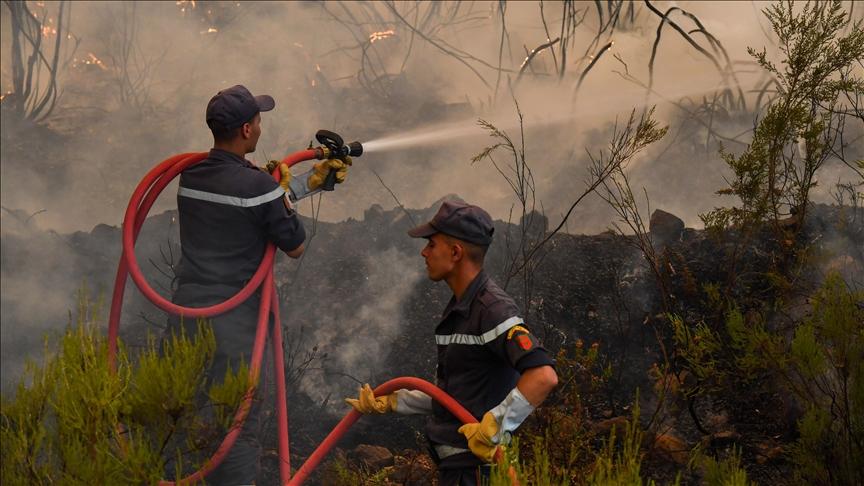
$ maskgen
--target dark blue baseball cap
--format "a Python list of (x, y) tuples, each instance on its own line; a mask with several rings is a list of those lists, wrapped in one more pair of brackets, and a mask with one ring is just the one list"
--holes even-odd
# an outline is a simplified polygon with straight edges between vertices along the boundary
[(220, 91), (209, 101), (206, 112), (206, 121), (209, 127), (214, 128), (214, 126), (227, 130), (235, 129), (250, 121), (258, 113), (272, 110), (275, 106), (275, 100), (269, 95), (253, 96), (247, 88), (241, 85), (237, 85)]
[(459, 201), (444, 201), (432, 220), (408, 231), (409, 236), (417, 238), (427, 238), (439, 232), (467, 242), (483, 246), (491, 245), (494, 228), (490, 215), (482, 208)]

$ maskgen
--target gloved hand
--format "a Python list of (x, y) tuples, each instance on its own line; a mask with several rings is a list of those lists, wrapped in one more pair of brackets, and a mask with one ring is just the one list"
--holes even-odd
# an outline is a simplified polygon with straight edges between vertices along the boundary
[(263, 169), (263, 170), (269, 174), (272, 174), (274, 170), (278, 167), (281, 175), (281, 178), (279, 183), (282, 188), (287, 192), (289, 189), (289, 184), (292, 178), (292, 175), (287, 165), (282, 163), (277, 160), (270, 160)]
[(494, 443), (492, 438), (498, 433), (499, 425), (495, 417), (491, 412), (486, 412), (479, 423), (465, 424), (458, 429), (458, 432), (462, 434), (467, 438), (469, 447), (475, 456), (487, 463), (493, 462), (498, 448), (503, 447)]
[(352, 406), (357, 411), (364, 414), (384, 414), (396, 411), (397, 401), (397, 396), (395, 393), (379, 397), (375, 396), (373, 391), (369, 384), (365, 384), (360, 388), (358, 399), (345, 399), (345, 402)]
[(322, 185), (331, 169), (337, 170), (335, 183), (341, 183), (345, 181), (347, 176), (348, 167), (352, 165), (352, 158), (346, 156), (344, 160), (336, 159), (328, 159), (313, 165), (313, 172), (309, 177), (307, 181), (307, 186), (310, 191), (317, 189)]

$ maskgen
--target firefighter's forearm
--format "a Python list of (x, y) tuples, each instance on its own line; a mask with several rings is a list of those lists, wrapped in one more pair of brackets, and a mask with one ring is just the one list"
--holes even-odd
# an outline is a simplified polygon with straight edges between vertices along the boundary
[(320, 188), (313, 190), (308, 190), (308, 179), (314, 173), (313, 169), (305, 173), (292, 177), (292, 178), (289, 184), (289, 197), (293, 203), (322, 191)]
[(432, 398), (427, 394), (418, 390), (401, 389), (396, 392), (397, 400), (396, 412), (402, 414), (432, 414)]
[(548, 366), (541, 366), (525, 370), (517, 383), (517, 387), (521, 393), (533, 407), (539, 406), (557, 385), (558, 381), (557, 375), (553, 368)]
[(538, 406), (539, 406), (557, 384), (557, 375), (551, 366), (546, 365), (528, 369), (524, 371), (516, 386), (499, 405), (487, 412), (494, 417), (498, 428), (490, 438), (492, 444), (509, 443), (510, 436), (533, 411)]

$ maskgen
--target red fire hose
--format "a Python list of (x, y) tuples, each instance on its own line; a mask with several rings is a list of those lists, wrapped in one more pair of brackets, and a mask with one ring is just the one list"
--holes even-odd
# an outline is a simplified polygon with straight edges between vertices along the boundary
[[(303, 482), (360, 416), (355, 410), (348, 413), (328, 435), (292, 478), (290, 467), (287, 404), (281, 327), (278, 301), (273, 280), (275, 245), (269, 243), (258, 269), (245, 287), (226, 301), (209, 307), (193, 308), (176, 305), (155, 292), (144, 278), (134, 252), (134, 246), (148, 212), (161, 192), (180, 172), (204, 159), (208, 153), (184, 153), (170, 157), (149, 171), (136, 188), (126, 210), (123, 227), (123, 254), (118, 265), (109, 318), (108, 339), (108, 357), (111, 367), (115, 366), (120, 317), (127, 278), (129, 275), (142, 293), (160, 309), (189, 318), (218, 316), (241, 304), (263, 285), (258, 317), (258, 323), (249, 371), (252, 384), (236, 413), (230, 430), (214, 454), (202, 469), (177, 481), (178, 486), (200, 481), (222, 462), (239, 435), (249, 409), (259, 374), (267, 331), (268, 317), (272, 313), (274, 318), (273, 337), (274, 368), (277, 393), (277, 413), (281, 480), (284, 485), (295, 486)], [(386, 382), (374, 389), (376, 395), (387, 394), (401, 388), (421, 390), (429, 395), (464, 423), (478, 422), (474, 417), (449, 395), (427, 381), (412, 377), (401, 377)], [(319, 148), (295, 152), (281, 161), (289, 167), (303, 161), (324, 158), (326, 152)], [(161, 481), (160, 486), (175, 485), (174, 481)], [(272, 175), (278, 183), (280, 175), (277, 168)]]

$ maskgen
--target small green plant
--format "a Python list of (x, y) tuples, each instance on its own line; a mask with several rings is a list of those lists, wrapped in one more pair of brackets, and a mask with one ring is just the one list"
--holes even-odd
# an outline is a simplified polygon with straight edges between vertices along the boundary
[(732, 453), (723, 459), (719, 460), (712, 457), (706, 457), (701, 461), (704, 469), (704, 475), (703, 479), (705, 486), (755, 486), (755, 483), (748, 480), (747, 473), (741, 466), (741, 454), (739, 449), (733, 449)]
[(698, 395), (716, 390), (716, 378), (718, 371), (718, 354), (722, 348), (722, 344), (717, 334), (704, 322), (699, 322), (692, 326), (685, 322), (680, 316), (672, 315), (670, 321), (673, 331), (673, 340), (677, 356), (682, 362), (682, 367), (696, 378), (697, 386), (683, 392)]
[[(620, 437), (614, 426), (599, 452), (593, 452), (588, 441), (567, 441), (558, 436), (547, 433), (539, 436), (535, 435), (523, 436), (521, 442), (518, 437), (507, 448), (502, 461), (492, 467), (490, 486), (511, 486), (515, 484), (529, 484), (533, 486), (553, 486), (565, 484), (584, 484), (592, 486), (633, 486), (654, 485), (653, 481), (644, 481), (641, 475), (643, 433), (639, 424), (640, 409), (637, 395), (630, 420), (626, 422)], [(528, 454), (520, 453), (520, 443), (532, 444)], [(559, 457), (562, 449), (566, 452), (566, 457)], [(583, 457), (586, 453), (591, 458), (586, 462)]]
[(822, 287), (813, 298), (813, 313), (796, 331), (789, 347), (790, 361), (788, 369), (782, 371), (788, 388), (807, 409), (798, 423), (800, 436), (790, 451), (801, 478), (816, 484), (864, 484), (864, 306), (864, 291), (851, 291), (837, 273), (829, 275)]
[[(168, 459), (172, 459), (180, 472), (183, 464), (194, 465), (200, 458), (189, 454), (208, 454), (216, 444), (195, 439), (200, 431), (217, 429), (224, 434), (227, 426), (223, 416), (217, 425), (202, 416), (202, 398), (207, 392), (204, 374), (215, 349), (214, 333), (205, 322), (199, 322), (197, 335), (191, 340), (181, 334), (166, 341), (160, 354), (155, 339), (150, 338), (144, 351), (135, 357), (120, 343), (114, 371), (108, 366), (107, 342), (100, 328), (99, 306), (91, 304), (83, 291), (79, 299), (78, 318), (75, 324), (71, 322), (60, 339), (57, 352), (49, 353), (48, 344), (42, 365), (29, 364), (28, 377), (20, 382), (13, 397), (3, 397), (0, 407), (0, 453), (2, 464), (2, 485), (64, 484), (99, 484), (126, 485), (155, 484), (163, 477)], [(226, 377), (226, 384), (212, 386), (208, 393), (218, 399), (216, 406), (235, 410), (248, 385), (247, 370), (243, 366), (237, 373)]]
[[(516, 484), (529, 484), (533, 486), (554, 486), (573, 483), (570, 476), (574, 471), (573, 464), (554, 464), (549, 451), (554, 448), (560, 448), (562, 444), (556, 444), (547, 437), (540, 437), (534, 439), (529, 460), (520, 460), (520, 442), (518, 438), (514, 438), (513, 442), (506, 448), (501, 461), (492, 466), (488, 486), (512, 486)], [(575, 463), (576, 445), (571, 443), (569, 448), (571, 457)]]
[(359, 465), (348, 459), (344, 452), (339, 451), (334, 458), (328, 461), (321, 467), (320, 484), (325, 484), (329, 486), (387, 486), (393, 483), (388, 480), (388, 476), (392, 473), (393, 467), (385, 467), (378, 470), (374, 471), (364, 465)]
[(768, 330), (765, 325), (762, 313), (756, 312), (750, 312), (747, 319), (737, 307), (733, 307), (726, 315), (725, 324), (725, 329), (729, 339), (729, 348), (734, 364), (734, 369), (746, 379), (753, 379), (770, 364), (778, 368), (784, 368), (788, 362), (784, 349), (784, 337)]
[(640, 410), (637, 395), (633, 408), (631, 419), (627, 422), (620, 440), (620, 444), (617, 444), (617, 432), (614, 427), (603, 448), (598, 455), (592, 471), (588, 477), (588, 485), (593, 486), (650, 486), (655, 484), (653, 480), (643, 481), (641, 474), (642, 453), (641, 448), (643, 433), (639, 425)]
[(582, 339), (577, 339), (573, 346), (561, 348), (556, 355), (556, 361), (559, 372), (559, 385), (551, 403), (561, 403), (569, 409), (578, 410), (583, 409), (583, 397), (593, 395), (601, 391), (610, 379), (613, 371), (611, 365), (603, 362), (600, 352), (600, 344), (596, 342), (586, 347)]
[(493, 467), (490, 484), (512, 486), (514, 477), (522, 484), (541, 485), (581, 484), (595, 460), (593, 445), (595, 433), (590, 430), (585, 416), (586, 398), (602, 392), (602, 388), (608, 383), (612, 370), (610, 366), (604, 365), (597, 342), (587, 347), (581, 339), (573, 345), (562, 349), (556, 354), (556, 368), (559, 374), (559, 387), (518, 431), (513, 442), (506, 449), (505, 460)]

